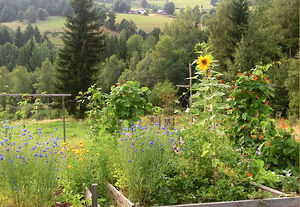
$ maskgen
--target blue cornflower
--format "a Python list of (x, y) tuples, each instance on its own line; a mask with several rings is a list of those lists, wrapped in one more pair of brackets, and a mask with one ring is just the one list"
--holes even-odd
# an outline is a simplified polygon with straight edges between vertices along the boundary
[(37, 157), (37, 154), (34, 154), (34, 157)]
[(181, 148), (182, 152), (184, 149), (185, 148)]
[(16, 150), (16, 152), (20, 152), (20, 150)]
[(4, 156), (0, 156), (0, 160), (3, 160), (4, 158)]
[(43, 154), (41, 153), (40, 152), (39, 157), (43, 157)]
[(8, 149), (7, 147), (6, 151), (10, 151), (9, 147)]
[(11, 163), (14, 161), (12, 160), (8, 161)]
[(18, 145), (18, 149), (21, 149), (23, 147), (19, 146)]
[(130, 163), (133, 161), (129, 160), (127, 161)]

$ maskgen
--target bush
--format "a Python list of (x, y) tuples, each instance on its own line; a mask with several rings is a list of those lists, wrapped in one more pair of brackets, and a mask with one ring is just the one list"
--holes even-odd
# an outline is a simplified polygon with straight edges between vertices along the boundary
[(158, 106), (162, 108), (163, 108), (163, 112), (164, 114), (169, 116), (173, 114), (175, 109), (177, 100), (178, 100), (176, 95), (178, 90), (175, 87), (172, 83), (168, 81), (164, 81), (163, 83), (157, 83), (153, 88), (150, 93), (149, 97), (149, 101), (151, 102), (153, 106)]

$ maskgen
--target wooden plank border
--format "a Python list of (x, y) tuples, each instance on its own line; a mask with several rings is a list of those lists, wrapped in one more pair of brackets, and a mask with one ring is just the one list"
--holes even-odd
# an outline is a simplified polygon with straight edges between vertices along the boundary
[(285, 197), (286, 197), (288, 196), (284, 193), (274, 189), (268, 187), (260, 184), (258, 184), (255, 182), (251, 181), (250, 184), (259, 188), (264, 191), (266, 191), (278, 197), (280, 196)]
[(286, 197), (282, 198), (275, 198), (256, 200), (246, 200), (236, 201), (216, 202), (197, 204), (185, 204), (181, 205), (163, 206), (158, 206), (161, 207), (299, 207), (299, 197)]
[(123, 194), (116, 189), (112, 184), (108, 183), (107, 182), (106, 186), (108, 190), (112, 193), (114, 199), (119, 207), (133, 207), (134, 205), (130, 200), (126, 198)]

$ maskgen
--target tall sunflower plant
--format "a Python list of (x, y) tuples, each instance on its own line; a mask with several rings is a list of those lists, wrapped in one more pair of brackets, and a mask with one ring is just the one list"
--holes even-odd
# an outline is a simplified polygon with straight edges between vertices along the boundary
[(212, 160), (212, 164), (214, 175), (214, 184), (216, 184), (216, 177), (218, 166), (223, 168), (223, 163), (218, 158), (219, 143), (224, 143), (224, 139), (225, 133), (224, 126), (227, 120), (226, 111), (229, 107), (226, 101), (225, 94), (226, 90), (231, 86), (224, 84), (222, 77), (223, 74), (215, 70), (218, 66), (218, 61), (214, 59), (207, 44), (203, 43), (196, 45), (195, 49), (197, 54), (199, 54), (198, 58), (193, 63), (196, 69), (195, 76), (191, 78), (194, 79), (196, 83), (192, 87), (194, 94), (192, 97), (193, 103), (191, 108), (191, 112), (194, 116), (196, 120), (194, 124), (202, 128), (207, 133), (200, 135), (205, 138), (205, 143), (203, 146), (201, 157), (210, 157)]

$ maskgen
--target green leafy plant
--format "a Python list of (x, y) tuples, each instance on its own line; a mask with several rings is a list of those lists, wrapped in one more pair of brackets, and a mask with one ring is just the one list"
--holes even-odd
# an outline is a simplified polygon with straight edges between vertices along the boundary
[(271, 65), (265, 66), (257, 66), (248, 76), (244, 73), (238, 73), (238, 79), (236, 80), (234, 88), (230, 95), (230, 104), (232, 109), (229, 113), (231, 117), (230, 129), (228, 133), (232, 140), (239, 146), (256, 146), (262, 143), (264, 139), (266, 139), (275, 136), (276, 132), (274, 125), (275, 121), (270, 118), (271, 107), (269, 105), (269, 100), (273, 95), (273, 89), (267, 76), (266, 73)]

